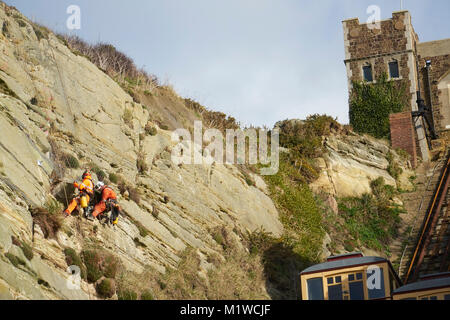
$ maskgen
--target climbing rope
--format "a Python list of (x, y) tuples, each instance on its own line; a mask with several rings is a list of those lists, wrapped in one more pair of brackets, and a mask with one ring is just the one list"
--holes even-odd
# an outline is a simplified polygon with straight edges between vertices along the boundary
[[(58, 74), (59, 80), (62, 90), (63, 95), (66, 105), (68, 108), (69, 112), (72, 117), (74, 121), (74, 126), (77, 127), (77, 122), (72, 110), (69, 100), (67, 97), (66, 91), (64, 83), (62, 76), (61, 71), (57, 62), (53, 47), (49, 41), (49, 44), (52, 55), (56, 68)], [(68, 200), (67, 192), (65, 183), (63, 186), (66, 202), (66, 207), (69, 205)], [(67, 162), (68, 159), (65, 153), (62, 154), (63, 160)]]

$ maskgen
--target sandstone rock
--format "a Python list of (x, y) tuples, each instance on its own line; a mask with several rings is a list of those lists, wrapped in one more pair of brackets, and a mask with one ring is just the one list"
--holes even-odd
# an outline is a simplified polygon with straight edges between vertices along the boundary
[(397, 187), (397, 183), (395, 179), (388, 174), (387, 169), (389, 164), (386, 158), (390, 150), (388, 145), (378, 140), (365, 136), (350, 135), (346, 136), (340, 136), (332, 135), (326, 139), (325, 146), (328, 151), (322, 159), (318, 159), (319, 168), (321, 170), (319, 178), (311, 184), (312, 189), (317, 192), (325, 192), (340, 197), (358, 197), (365, 193), (371, 193), (370, 182), (380, 177), (384, 178), (386, 184)]
[(329, 245), (331, 244), (332, 240), (329, 234), (327, 233), (326, 232), (323, 240), (322, 247), (321, 259), (322, 261), (327, 259), (327, 258), (331, 256), (331, 251), (329, 251), (328, 246)]
[(329, 195), (326, 201), (326, 203), (331, 209), (334, 214), (338, 214), (339, 210), (338, 208), (338, 204), (336, 200), (333, 196)]

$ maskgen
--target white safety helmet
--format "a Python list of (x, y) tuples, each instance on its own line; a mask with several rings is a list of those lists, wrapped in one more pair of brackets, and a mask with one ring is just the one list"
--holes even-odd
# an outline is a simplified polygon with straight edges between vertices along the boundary
[(95, 187), (95, 190), (98, 191), (99, 191), (104, 187), (104, 183), (100, 181), (98, 182), (97, 183)]

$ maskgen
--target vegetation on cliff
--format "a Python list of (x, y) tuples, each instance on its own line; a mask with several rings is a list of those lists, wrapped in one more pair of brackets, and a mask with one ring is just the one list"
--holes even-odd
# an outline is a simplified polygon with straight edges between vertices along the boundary
[(377, 79), (375, 83), (360, 82), (353, 82), (353, 87), (350, 99), (350, 113), (349, 111), (350, 123), (356, 133), (366, 133), (376, 138), (390, 138), (390, 133), (389, 114), (402, 112), (407, 104), (406, 86), (402, 83), (391, 80), (389, 81), (385, 73)]
[(327, 229), (334, 229), (335, 241), (341, 243), (347, 251), (353, 251), (357, 248), (365, 247), (390, 255), (389, 245), (398, 235), (400, 220), (399, 214), (405, 211), (401, 205), (395, 204), (392, 201), (397, 192), (393, 187), (385, 184), (383, 177), (375, 180), (371, 182), (372, 194), (365, 194), (360, 197), (351, 197), (338, 199), (338, 215), (332, 214), (327, 214)]

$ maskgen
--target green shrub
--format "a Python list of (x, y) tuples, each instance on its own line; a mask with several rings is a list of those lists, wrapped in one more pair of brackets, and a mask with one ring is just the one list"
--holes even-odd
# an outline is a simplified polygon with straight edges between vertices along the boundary
[(254, 186), (256, 185), (255, 181), (252, 176), (248, 173), (246, 168), (241, 167), (240, 170), (244, 178), (244, 179), (248, 186)]
[(117, 294), (118, 296), (118, 300), (137, 300), (137, 293), (132, 290), (126, 289), (124, 290), (118, 290)]
[(404, 160), (406, 161), (410, 159), (410, 157), (411, 157), (409, 153), (403, 149), (399, 148), (398, 148), (395, 150), (398, 155)]
[(221, 233), (220, 232), (216, 232), (213, 234), (213, 238), (219, 245), (223, 246), (225, 242), (224, 243), (224, 239)]
[(43, 39), (48, 39), (50, 31), (45, 27), (35, 23), (34, 22), (33, 27), (35, 34), (39, 41)]
[(154, 300), (154, 297), (151, 291), (150, 290), (146, 290), (141, 293), (141, 300)]
[(373, 194), (365, 194), (358, 198), (345, 198), (339, 200), (339, 214), (344, 220), (344, 228), (350, 235), (344, 242), (355, 247), (358, 240), (365, 246), (372, 249), (388, 251), (388, 246), (391, 240), (398, 235), (398, 231), (400, 220), (399, 214), (405, 210), (402, 207), (392, 206), (390, 201), (396, 193), (395, 189), (391, 186), (385, 184), (383, 178), (379, 178), (371, 182), (371, 186)]
[(45, 203), (44, 206), (50, 215), (54, 215), (61, 214), (61, 213), (63, 210), (63, 204), (62, 204), (58, 201), (52, 197), (49, 197)]
[(119, 261), (113, 255), (108, 253), (104, 251), (96, 250), (84, 250), (82, 253), (83, 260), (86, 267), (86, 271), (87, 277), (88, 282), (93, 283), (99, 280), (103, 276), (111, 279), (115, 278), (117, 273), (120, 266)]
[(91, 164), (91, 170), (96, 174), (99, 181), (103, 181), (106, 176), (106, 174), (101, 168), (94, 164)]
[(103, 274), (105, 277), (113, 279), (116, 277), (119, 267), (119, 262), (117, 258), (112, 255), (108, 255), (104, 256), (104, 262), (102, 266)]
[(385, 181), (383, 177), (380, 177), (375, 180), (371, 181), (370, 186), (373, 194), (378, 203), (382, 204), (383, 205), (389, 205), (389, 200), (391, 200), (395, 194), (395, 190), (393, 186), (387, 185), (386, 186)]
[(12, 264), (16, 267), (19, 267), (17, 266), (21, 265), (25, 266), (26, 265), (25, 261), (24, 261), (20, 258), (8, 252), (8, 253), (5, 254), (5, 258), (6, 256)]
[(98, 251), (88, 250), (87, 251), (83, 251), (82, 254), (83, 260), (86, 267), (86, 277), (88, 282), (93, 283), (94, 283), (100, 279), (103, 275), (103, 273), (101, 269), (101, 257)]
[(109, 175), (109, 179), (111, 183), (117, 184), (119, 182), (119, 178), (117, 174), (114, 173), (110, 173)]
[(99, 296), (103, 298), (111, 298), (114, 294), (116, 290), (115, 288), (115, 284), (114, 280), (110, 279), (104, 279), (96, 286), (96, 290)]
[(67, 168), (78, 169), (80, 166), (78, 159), (74, 156), (69, 154), (66, 154), (63, 156), (64, 160), (64, 164), (65, 164)]
[(397, 162), (395, 162), (393, 154), (390, 152), (388, 152), (387, 156), (387, 160), (389, 164), (387, 170), (390, 175), (396, 180), (398, 180), (399, 177), (403, 172), (402, 168), (399, 166)]
[(21, 244), (21, 248), (26, 258), (30, 261), (33, 259), (33, 255), (34, 256), (32, 247), (27, 243), (22, 241)]
[(408, 104), (406, 91), (406, 87), (403, 83), (396, 81), (388, 81), (386, 74), (383, 74), (375, 83), (357, 82), (353, 82), (353, 88), (350, 99), (350, 110), (349, 115), (350, 119), (350, 123), (355, 131), (359, 133), (366, 133), (378, 138), (390, 138), (390, 129), (389, 114), (402, 112)]
[(288, 120), (281, 122), (279, 126), (280, 132), (280, 146), (289, 149), (289, 154), (284, 157), (286, 162), (300, 173), (296, 178), (303, 182), (309, 183), (317, 179), (320, 174), (313, 159), (321, 156), (324, 152), (322, 137), (330, 135), (333, 131), (344, 131), (337, 121), (331, 117), (326, 115), (320, 115), (316, 114), (308, 117), (305, 121), (294, 121)]
[(135, 224), (139, 231), (140, 236), (144, 238), (150, 234), (148, 230), (140, 223), (136, 221), (135, 220)]
[(293, 250), (310, 261), (317, 261), (317, 252), (320, 252), (324, 233), (322, 221), (322, 216), (313, 193), (305, 181), (304, 173), (296, 167), (295, 163), (292, 162), (290, 156), (285, 154), (280, 154), (280, 166), (277, 174), (264, 177), (267, 183), (272, 197), (280, 211), (280, 219), (288, 233), (293, 235), (294, 239), (291, 239), (294, 247)]

